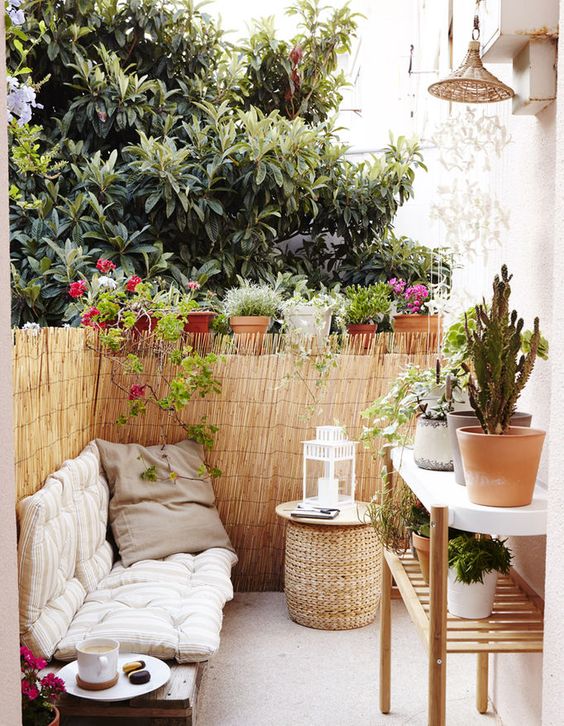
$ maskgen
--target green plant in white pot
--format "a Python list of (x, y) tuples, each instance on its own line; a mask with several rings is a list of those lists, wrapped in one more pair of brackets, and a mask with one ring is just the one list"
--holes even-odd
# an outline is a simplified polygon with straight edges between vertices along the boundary
[(492, 303), (476, 306), (476, 324), (474, 330), (467, 322), (466, 331), (468, 346), (468, 364), (463, 364), (469, 373), (468, 392), (471, 406), (481, 425), (458, 428), (457, 434), (469, 497), (472, 502), (488, 506), (523, 506), (531, 503), (545, 435), (543, 430), (511, 425), (511, 420), (516, 410), (517, 401), (532, 372), (541, 340), (538, 318), (535, 318), (527, 352), (522, 352), (523, 344), (522, 336), (524, 323), (515, 310), (509, 312), (510, 276), (504, 264), (500, 275), (494, 278)]
[(240, 287), (227, 290), (223, 303), (224, 314), (229, 319), (229, 323), (234, 333), (259, 333), (263, 334), (268, 330), (273, 318), (278, 317), (282, 304), (282, 298), (280, 293), (269, 286), (255, 284), (245, 280), (240, 280)]
[(292, 296), (284, 302), (282, 307), (285, 329), (289, 332), (296, 332), (307, 337), (316, 336), (320, 341), (329, 335), (331, 327), (332, 317), (336, 317), (338, 325), (341, 321), (344, 304), (344, 299), (337, 286), (331, 290), (323, 288), (319, 291), (310, 290), (305, 284), (298, 284)]
[(391, 303), (390, 294), (390, 289), (387, 283), (382, 282), (365, 287), (354, 285), (347, 287), (344, 291), (346, 298), (346, 305), (344, 315), (348, 333), (352, 336), (362, 336), (366, 348), (377, 329), (377, 325), (390, 310)]
[(512, 555), (504, 540), (465, 532), (448, 541), (448, 577), (447, 600), (449, 613), (458, 617), (470, 619), (480, 619), (488, 617), (492, 613), (498, 574), (509, 574)]

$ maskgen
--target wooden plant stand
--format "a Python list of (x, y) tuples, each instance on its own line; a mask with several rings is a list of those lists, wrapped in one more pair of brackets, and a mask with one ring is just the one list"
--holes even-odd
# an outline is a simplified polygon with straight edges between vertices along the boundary
[(386, 465), (389, 473), (396, 471), (431, 514), (430, 555), (430, 585), (425, 585), (417, 560), (408, 554), (400, 556), (388, 551), (383, 552), (382, 592), (380, 616), (380, 711), (385, 714), (391, 710), (391, 603), (393, 578), (412, 620), (428, 651), (428, 726), (446, 726), (446, 671), (447, 653), (477, 653), (477, 690), (476, 707), (481, 714), (488, 709), (488, 653), (524, 653), (543, 652), (543, 602), (514, 571), (507, 577), (499, 576), (493, 613), (488, 619), (468, 620), (451, 616), (447, 611), (447, 551), (449, 526), (468, 531), (514, 536), (544, 534), (546, 530), (546, 491), (538, 484), (533, 502), (529, 507), (509, 508), (482, 507), (469, 502), (465, 488), (456, 484), (452, 473), (426, 471), (418, 468), (413, 461), (413, 452), (406, 449), (388, 451)]
[(152, 726), (196, 726), (196, 707), (199, 686), (207, 665), (206, 662), (199, 663), (179, 664), (170, 661), (171, 677), (165, 685), (150, 693), (126, 701), (114, 702), (99, 702), (68, 695), (63, 696), (58, 704), (62, 719), (61, 726), (80, 726), (83, 720), (87, 723), (106, 723), (106, 719), (112, 718), (135, 726), (144, 719)]

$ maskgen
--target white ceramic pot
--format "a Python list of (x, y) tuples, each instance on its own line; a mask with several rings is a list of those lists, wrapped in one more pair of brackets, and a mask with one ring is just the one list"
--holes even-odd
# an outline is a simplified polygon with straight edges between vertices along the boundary
[(439, 471), (453, 471), (453, 464), (452, 449), (446, 421), (426, 418), (420, 416), (417, 421), (414, 448), (414, 460), (417, 466), (424, 469)]
[(468, 619), (482, 619), (490, 616), (493, 609), (498, 572), (494, 571), (484, 575), (482, 583), (476, 583), (468, 584), (456, 581), (456, 571), (449, 567), (448, 574), (447, 601), (449, 613), (457, 617)]
[(292, 307), (285, 315), (285, 321), (289, 329), (298, 331), (304, 335), (309, 336), (317, 336), (322, 338), (329, 335), (331, 325), (332, 309), (328, 307), (324, 308), (306, 304), (299, 304)]

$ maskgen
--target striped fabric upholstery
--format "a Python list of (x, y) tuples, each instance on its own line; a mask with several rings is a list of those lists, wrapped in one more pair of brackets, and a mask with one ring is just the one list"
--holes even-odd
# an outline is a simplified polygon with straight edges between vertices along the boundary
[(110, 572), (113, 556), (112, 547), (106, 539), (108, 518), (109, 489), (101, 468), (99, 453), (95, 443), (90, 443), (76, 458), (65, 461), (62, 466), (52, 477), (59, 480), (72, 491), (77, 521), (77, 544), (75, 576), (83, 585), (87, 593), (96, 589), (100, 580)]
[(90, 593), (74, 618), (68, 632), (59, 644), (56, 654), (57, 659), (67, 660), (74, 659), (76, 644), (86, 637), (104, 636), (119, 639), (122, 650), (147, 654), (166, 659), (176, 658), (178, 662), (195, 662), (208, 659), (219, 647), (223, 605), (233, 596), (230, 572), (237, 559), (231, 551), (221, 548), (211, 548), (198, 555), (176, 554), (161, 560), (142, 560), (124, 569), (119, 561), (100, 583), (97, 590)]
[(74, 575), (77, 549), (77, 530), (72, 491), (57, 480), (49, 477), (42, 489), (18, 503), (18, 517), (20, 528), (20, 537), (18, 546), (20, 609), (20, 640), (37, 655), (50, 660), (61, 638), (65, 635), (74, 616), (83, 602), (86, 593), (83, 586)]

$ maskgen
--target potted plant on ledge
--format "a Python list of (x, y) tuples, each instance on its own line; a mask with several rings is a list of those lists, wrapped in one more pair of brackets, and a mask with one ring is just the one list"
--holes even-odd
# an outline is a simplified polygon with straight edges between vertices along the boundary
[(394, 332), (428, 332), (436, 334), (440, 333), (440, 316), (436, 314), (430, 314), (431, 297), (429, 288), (423, 283), (408, 285), (404, 279), (391, 278), (388, 283), (393, 296), (392, 306), (395, 311), (393, 317), (393, 326)]
[(345, 319), (349, 336), (362, 336), (364, 348), (368, 347), (372, 337), (376, 333), (377, 325), (390, 310), (390, 287), (385, 283), (378, 283), (365, 287), (355, 285), (349, 286), (344, 291), (346, 298)]
[(523, 319), (518, 318), (516, 311), (509, 312), (510, 282), (511, 278), (504, 264), (500, 277), (496, 275), (493, 285), (493, 298), (489, 308), (484, 304), (476, 306), (476, 326), (474, 330), (467, 323), (466, 330), (470, 365), (464, 364), (469, 373), (468, 388), (470, 403), (478, 418), (480, 426), (460, 427), (457, 432), (469, 499), (476, 504), (506, 507), (527, 505), (531, 503), (545, 435), (543, 430), (511, 425), (517, 401), (532, 372), (541, 338), (538, 318), (535, 318), (527, 354), (522, 352)]
[(337, 288), (330, 290), (323, 289), (316, 292), (304, 286), (298, 286), (291, 297), (283, 303), (283, 311), (285, 328), (290, 331), (294, 331), (306, 336), (316, 336), (320, 342), (329, 335), (333, 315), (340, 318), (343, 305), (343, 297)]
[(39, 672), (46, 667), (46, 661), (40, 658), (36, 658), (28, 647), (22, 646), (20, 650), (22, 707), (22, 726), (59, 726), (60, 720), (59, 712), (55, 705), (59, 698), (66, 691), (64, 682), (53, 673), (48, 673), (40, 678)]
[(282, 304), (282, 299), (280, 293), (268, 286), (255, 284), (241, 279), (239, 288), (233, 288), (227, 291), (223, 303), (224, 312), (234, 333), (241, 334), (266, 333), (273, 319), (279, 314)]
[(447, 595), (448, 609), (451, 615), (469, 619), (481, 619), (489, 617), (493, 609), (498, 573), (509, 575), (512, 554), (505, 544), (505, 540), (493, 539), (486, 535), (476, 535), (472, 533), (462, 533), (448, 541), (448, 578)]

